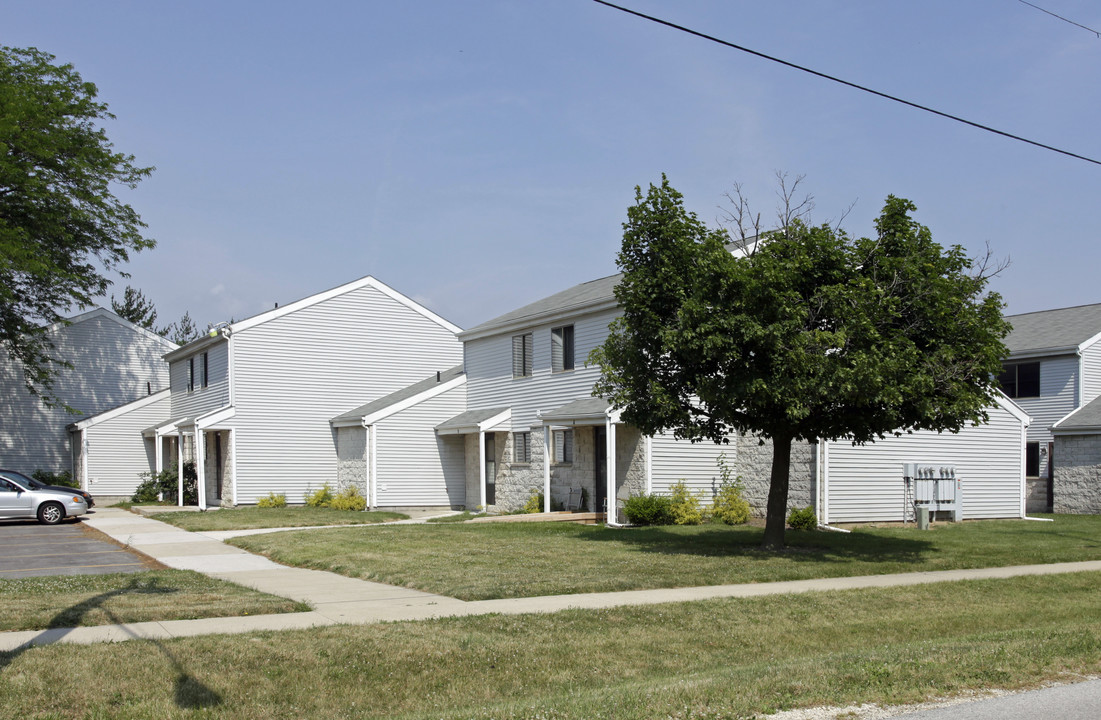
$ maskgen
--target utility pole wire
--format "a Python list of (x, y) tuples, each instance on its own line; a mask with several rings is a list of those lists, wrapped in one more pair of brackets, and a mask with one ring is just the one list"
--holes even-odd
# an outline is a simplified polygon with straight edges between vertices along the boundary
[(1025, 0), (1017, 0), (1020, 2), (1033, 8), (1050, 15), (1058, 19), (1092, 33), (1100, 39), (1101, 39), (1101, 32), (1080, 24), (1074, 21), (1068, 19), (1046, 9)]
[(1101, 161), (1003, 131), (882, 92), (757, 51), (715, 37), (698, 31), (603, 0), (592, 0), (595, 2), (631, 15), (734, 49), (862, 91), (930, 113), (999, 135), (1094, 164), (1101, 165)]

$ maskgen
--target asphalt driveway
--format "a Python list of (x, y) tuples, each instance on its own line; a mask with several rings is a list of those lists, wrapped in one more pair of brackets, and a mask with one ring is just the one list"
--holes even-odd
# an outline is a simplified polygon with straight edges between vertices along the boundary
[(0, 521), (0, 579), (9, 579), (38, 576), (96, 574), (143, 571), (157, 567), (155, 562), (114, 542), (79, 521), (67, 520), (56, 526), (43, 526), (32, 520), (9, 519)]

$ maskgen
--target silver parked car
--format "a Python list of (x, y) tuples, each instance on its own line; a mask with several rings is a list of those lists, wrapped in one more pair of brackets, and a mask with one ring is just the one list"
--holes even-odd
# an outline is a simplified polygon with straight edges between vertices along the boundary
[(0, 476), (0, 518), (35, 517), (43, 524), (57, 524), (66, 517), (84, 515), (88, 510), (88, 504), (84, 497), (75, 489), (50, 486), (36, 488), (15, 473), (5, 473)]

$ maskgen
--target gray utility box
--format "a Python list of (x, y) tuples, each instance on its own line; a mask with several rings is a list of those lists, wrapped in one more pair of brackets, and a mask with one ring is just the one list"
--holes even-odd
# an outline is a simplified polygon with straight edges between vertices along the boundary
[(920, 521), (920, 509), (926, 508), (926, 526), (933, 513), (942, 511), (950, 512), (954, 522), (962, 521), (962, 503), (961, 482), (954, 465), (929, 463), (904, 463), (903, 471), (905, 487), (904, 521), (910, 521), (911, 516), (915, 521)]

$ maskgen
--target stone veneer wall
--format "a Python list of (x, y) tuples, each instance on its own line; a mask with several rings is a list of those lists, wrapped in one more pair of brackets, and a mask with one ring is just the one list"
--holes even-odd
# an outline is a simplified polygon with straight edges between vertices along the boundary
[(479, 433), (463, 434), (464, 444), (466, 488), (466, 509), (473, 512), (479, 507), (481, 497), (479, 459)]
[[(762, 442), (758, 436), (738, 434), (736, 457), (733, 469), (736, 476), (740, 476), (745, 487), (744, 496), (750, 504), (753, 514), (759, 518), (765, 515), (770, 484), (773, 447), (772, 440), (766, 439)], [(789, 477), (788, 510), (814, 505), (817, 482), (814, 444), (796, 441), (792, 443)]]
[(364, 497), (368, 497), (369, 490), (367, 480), (367, 429), (362, 427), (342, 427), (336, 429), (337, 469), (336, 482), (337, 486), (336, 491), (342, 491), (351, 486), (356, 486)]
[(585, 509), (592, 511), (595, 486), (595, 455), (594, 432), (592, 427), (574, 427), (573, 461), (569, 463), (552, 462), (551, 471), (551, 495), (554, 502), (564, 504), (568, 498), (569, 488), (582, 488), (585, 492)]
[[(204, 431), (204, 467), (206, 502), (208, 506), (233, 507), (233, 488), (232, 465), (230, 460), (232, 453), (232, 433), (228, 431)], [(217, 498), (217, 461), (215, 449), (215, 435), (220, 435), (221, 439), (222, 463), (222, 499)]]
[(1054, 443), (1053, 511), (1057, 513), (1086, 514), (1101, 514), (1101, 435), (1077, 435), (1073, 436), (1055, 436)]

